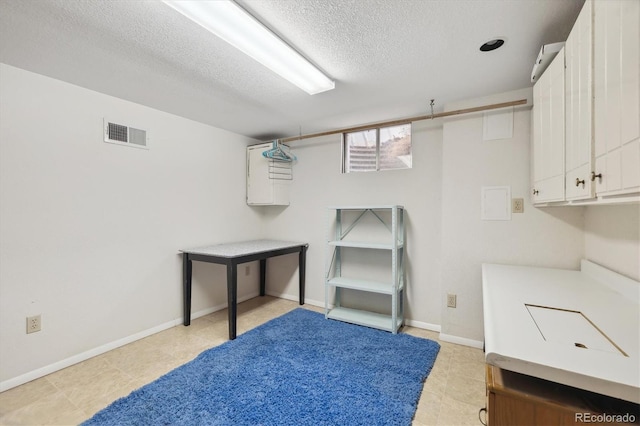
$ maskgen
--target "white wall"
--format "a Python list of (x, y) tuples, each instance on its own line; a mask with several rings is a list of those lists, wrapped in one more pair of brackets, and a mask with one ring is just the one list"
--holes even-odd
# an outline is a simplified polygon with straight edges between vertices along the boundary
[(636, 280), (640, 281), (640, 205), (629, 205), (590, 206), (586, 208), (585, 219), (585, 257), (590, 260), (612, 270)]
[[(0, 381), (6, 385), (7, 381), (104, 345), (171, 322), (182, 317), (181, 258), (177, 250), (211, 243), (254, 238), (262, 232), (260, 215), (245, 205), (245, 146), (252, 140), (218, 129), (2, 64), (0, 70)], [(194, 267), (193, 312), (226, 304), (226, 276), (224, 266), (197, 263)], [(104, 116), (149, 130), (150, 150), (130, 148), (102, 142), (102, 121)], [(257, 292), (257, 273), (247, 277), (239, 273), (239, 298)], [(42, 332), (26, 335), (26, 316), (42, 314)]]
[[(483, 114), (468, 115), (443, 122), (438, 120), (413, 123), (413, 170), (344, 174), (340, 173), (340, 136), (325, 137), (291, 144), (300, 161), (295, 165), (290, 208), (272, 208), (265, 213), (269, 236), (296, 239), (303, 238), (310, 243), (307, 277), (307, 298), (321, 304), (324, 299), (322, 276), (324, 268), (327, 212), (327, 205), (401, 204), (405, 206), (408, 221), (407, 234), (409, 267), (408, 304), (407, 316), (410, 323), (441, 329), (443, 334), (480, 342), (483, 337), (481, 282), (481, 266), (483, 262), (506, 263), (577, 269), (583, 254), (583, 208), (535, 208), (529, 203), (530, 109), (519, 109), (514, 116), (514, 134), (512, 139), (483, 142)], [(513, 197), (525, 198), (525, 214), (513, 214), (511, 222), (480, 221), (480, 192), (481, 186), (510, 185)], [(530, 89), (452, 105), (450, 110), (530, 97)], [(287, 283), (271, 291), (294, 295), (297, 276), (286, 275), (280, 281)], [(458, 294), (458, 307), (453, 309), (446, 307), (446, 293)], [(360, 300), (380, 308), (380, 297), (363, 296)]]
[[(574, 269), (579, 269), (579, 262), (583, 255), (583, 208), (534, 208), (529, 201), (530, 175), (530, 109), (516, 109), (514, 113), (513, 138), (483, 142), (483, 113), (471, 114), (444, 121), (442, 181), (442, 234), (441, 303), (443, 311), (441, 322), (443, 334), (479, 341), (483, 340), (483, 330), (481, 264), (486, 263), (502, 263)], [(524, 214), (513, 214), (510, 221), (481, 221), (481, 190), (482, 186), (511, 186), (511, 198), (524, 198)], [(531, 97), (531, 90), (522, 90), (446, 106), (450, 110), (515, 100)], [(446, 308), (446, 293), (457, 293), (457, 308)]]
[[(266, 231), (270, 237), (305, 241), (310, 244), (307, 261), (307, 286), (306, 295), (309, 302), (322, 305), (324, 301), (324, 270), (326, 250), (328, 213), (327, 206), (381, 204), (400, 204), (406, 208), (408, 298), (407, 317), (419, 325), (432, 326), (440, 323), (440, 297), (439, 280), (440, 258), (440, 222), (442, 129), (441, 123), (426, 121), (414, 124), (412, 141), (413, 157), (413, 168), (406, 170), (344, 174), (340, 172), (341, 153), (340, 134), (291, 143), (292, 150), (298, 158), (293, 170), (294, 178), (291, 191), (291, 204), (288, 208), (274, 207), (265, 209)], [(274, 270), (271, 282), (283, 282), (282, 286), (266, 289), (276, 294), (296, 295), (297, 276), (279, 275)], [(384, 301), (374, 297), (370, 299), (380, 310)]]
[[(411, 170), (340, 174), (340, 137), (330, 136), (291, 143), (299, 162), (295, 165), (290, 207), (247, 207), (245, 203), (245, 145), (256, 142), (228, 132), (1, 64), (0, 69), (0, 385), (6, 385), (99, 348), (181, 321), (181, 248), (228, 241), (266, 237), (309, 242), (306, 301), (321, 305), (324, 301), (324, 275), (327, 205), (402, 204), (406, 207), (408, 297), (407, 316), (410, 324), (442, 330), (444, 335), (482, 341), (481, 265), (484, 261), (577, 269), (583, 256), (638, 280), (639, 206), (533, 208), (529, 202), (529, 110), (518, 110), (514, 116), (514, 138), (483, 143), (482, 114), (413, 123), (413, 166)], [(225, 271), (220, 265), (194, 264), (193, 312), (206, 312), (226, 304)], [(480, 220), (480, 188), (485, 185), (511, 185), (512, 196), (525, 198), (525, 214), (514, 214), (509, 222), (484, 222)], [(150, 130), (149, 151), (102, 143), (102, 120), (105, 116)], [(297, 300), (297, 254), (269, 260), (267, 292)], [(530, 89), (448, 106), (452, 109), (530, 97)], [(254, 264), (250, 277), (239, 274), (239, 298), (257, 294), (257, 272)], [(42, 314), (43, 331), (25, 335), (25, 317)], [(458, 294), (458, 308), (445, 308), (446, 293)]]
[[(292, 147), (300, 161), (295, 165), (290, 207), (262, 208), (269, 237), (310, 242), (307, 265), (307, 302), (321, 304), (324, 300), (323, 276), (325, 257), (327, 205), (403, 204), (406, 208), (408, 252), (408, 318), (411, 323), (441, 330), (445, 336), (479, 341), (483, 339), (481, 263), (505, 263), (578, 270), (581, 257), (586, 257), (633, 277), (638, 268), (638, 206), (534, 208), (530, 203), (530, 109), (524, 108), (514, 112), (514, 133), (512, 138), (483, 142), (483, 113), (461, 116), (443, 122), (438, 120), (413, 123), (413, 170), (344, 174), (340, 173), (340, 136), (330, 136), (292, 143)], [(482, 221), (480, 212), (481, 186), (510, 185), (513, 198), (524, 198), (524, 214), (512, 214), (512, 220), (503, 222)], [(296, 256), (292, 256), (279, 264), (287, 267), (270, 270), (268, 292), (294, 299), (297, 294)], [(449, 110), (531, 97), (531, 91), (529, 89), (448, 105)], [(446, 293), (458, 294), (458, 306), (454, 309), (446, 307)], [(380, 297), (363, 297), (360, 302), (371, 303), (378, 309), (382, 306)], [(605, 223), (610, 215), (616, 224)]]

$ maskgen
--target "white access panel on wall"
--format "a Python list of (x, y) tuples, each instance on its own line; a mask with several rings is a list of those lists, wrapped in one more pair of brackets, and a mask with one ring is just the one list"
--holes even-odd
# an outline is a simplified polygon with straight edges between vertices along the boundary
[(488, 111), (483, 114), (483, 141), (487, 141), (503, 139), (508, 139), (513, 137), (513, 107), (494, 111)]
[(292, 163), (265, 158), (262, 153), (273, 148), (273, 142), (261, 144), (247, 147), (247, 205), (289, 205), (289, 195), (292, 178)]
[(493, 186), (489, 187), (481, 187), (481, 220), (511, 220), (511, 203), (510, 186)]

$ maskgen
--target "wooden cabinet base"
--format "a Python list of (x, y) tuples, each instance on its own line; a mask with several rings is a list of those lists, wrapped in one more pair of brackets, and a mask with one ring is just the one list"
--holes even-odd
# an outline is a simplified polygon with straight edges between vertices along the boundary
[(501, 369), (487, 364), (486, 370), (487, 404), (487, 426), (521, 426), (537, 425), (541, 426), (562, 425), (621, 425), (640, 424), (640, 405), (533, 377)]

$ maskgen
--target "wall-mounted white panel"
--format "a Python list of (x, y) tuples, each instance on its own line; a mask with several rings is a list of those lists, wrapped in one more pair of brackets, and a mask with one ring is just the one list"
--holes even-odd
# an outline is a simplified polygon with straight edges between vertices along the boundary
[(507, 109), (490, 111), (484, 112), (483, 121), (483, 140), (486, 141), (512, 138), (513, 134), (513, 107)]
[(481, 191), (482, 207), (482, 220), (511, 220), (510, 186), (496, 186), (494, 187), (482, 187)]

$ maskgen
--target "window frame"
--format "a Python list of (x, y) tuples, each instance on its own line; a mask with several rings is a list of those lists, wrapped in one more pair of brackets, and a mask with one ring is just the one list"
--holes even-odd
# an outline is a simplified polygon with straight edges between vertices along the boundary
[[(413, 166), (413, 152), (412, 148), (413, 124), (411, 121), (406, 123), (400, 123), (391, 125), (366, 128), (348, 132), (341, 133), (341, 174), (374, 172), (411, 169)], [(381, 168), (381, 157), (380, 159), (381, 142), (380, 137), (381, 129), (393, 128), (401, 126), (409, 126), (410, 146), (411, 166), (399, 168)], [(376, 147), (375, 152), (375, 170), (348, 170), (348, 159), (349, 151), (347, 146), (348, 140), (347, 136), (350, 134), (356, 134), (370, 131), (375, 129), (375, 143)]]

